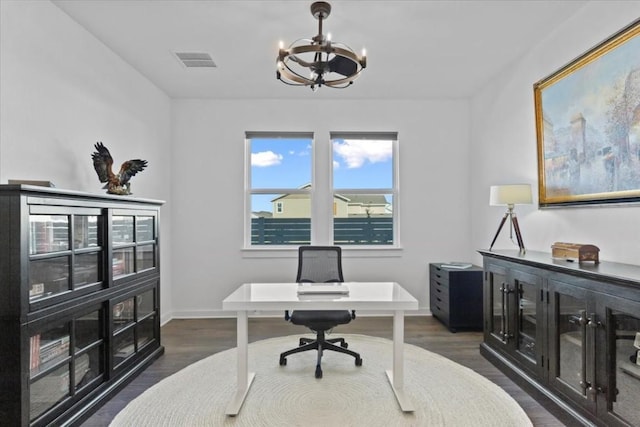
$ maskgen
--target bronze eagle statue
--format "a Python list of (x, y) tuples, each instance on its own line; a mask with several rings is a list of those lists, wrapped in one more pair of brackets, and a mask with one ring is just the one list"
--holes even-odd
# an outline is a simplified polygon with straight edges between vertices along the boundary
[(104, 146), (102, 142), (98, 142), (94, 145), (96, 150), (92, 155), (94, 167), (101, 183), (106, 183), (103, 188), (107, 189), (107, 193), (121, 195), (131, 195), (130, 178), (146, 168), (147, 164), (147, 160), (136, 159), (125, 161), (122, 165), (117, 175), (112, 171), (113, 159), (108, 149)]

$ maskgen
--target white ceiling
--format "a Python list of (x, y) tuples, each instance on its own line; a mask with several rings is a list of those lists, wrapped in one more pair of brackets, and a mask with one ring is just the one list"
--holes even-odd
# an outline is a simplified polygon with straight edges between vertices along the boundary
[[(524, 54), (585, 4), (587, 0), (538, 0), (394, 1), (333, 0), (331, 14), (324, 23), (324, 33), (331, 33), (333, 40), (347, 44), (358, 52), (365, 47), (367, 51), (367, 67), (360, 78), (348, 89), (340, 90), (323, 87), (314, 94), (310, 89), (283, 85), (275, 79), (275, 60), (280, 39), (288, 44), (299, 38), (310, 38), (317, 34), (317, 21), (308, 10), (312, 1), (296, 1), (118, 0), (53, 0), (61, 9), (172, 98), (213, 98), (236, 99), (263, 98), (339, 98), (344, 99), (383, 98), (409, 99), (440, 97), (467, 97), (475, 93), (504, 67)], [(172, 54), (177, 51), (209, 52), (218, 67), (211, 69), (187, 69)]]

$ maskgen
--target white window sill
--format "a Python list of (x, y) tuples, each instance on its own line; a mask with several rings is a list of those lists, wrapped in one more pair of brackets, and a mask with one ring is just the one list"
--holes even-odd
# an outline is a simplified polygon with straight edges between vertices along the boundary
[[(383, 247), (379, 246), (366, 246), (341, 246), (343, 258), (374, 257), (400, 257), (404, 248), (395, 246), (391, 247), (387, 246)], [(241, 249), (243, 258), (297, 258), (298, 254), (298, 247), (272, 246), (274, 247), (253, 247)]]

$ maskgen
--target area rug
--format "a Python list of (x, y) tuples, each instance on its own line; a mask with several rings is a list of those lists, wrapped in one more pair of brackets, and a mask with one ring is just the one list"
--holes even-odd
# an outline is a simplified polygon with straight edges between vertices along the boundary
[(156, 384), (126, 406), (111, 423), (111, 427), (208, 426), (402, 426), (456, 427), (460, 426), (523, 427), (532, 425), (526, 414), (504, 390), (471, 370), (438, 355), (413, 345), (405, 344), (405, 390), (416, 408), (414, 413), (402, 413), (384, 372), (392, 366), (392, 341), (364, 335), (344, 335), (352, 349), (362, 354), (363, 365), (357, 368), (352, 357), (328, 351), (323, 354), (323, 379), (314, 378), (316, 352), (305, 352), (287, 357), (287, 366), (279, 366), (279, 354), (295, 346), (300, 336), (296, 335), (258, 341), (249, 345), (249, 366), (256, 376), (239, 414), (235, 417), (225, 416), (225, 409), (235, 392), (236, 380), (236, 348), (221, 352), (193, 364)]

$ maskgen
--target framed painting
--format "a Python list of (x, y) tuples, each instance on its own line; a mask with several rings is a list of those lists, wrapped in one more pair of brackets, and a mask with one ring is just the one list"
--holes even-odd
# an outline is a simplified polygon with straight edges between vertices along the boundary
[(551, 75), (534, 84), (534, 94), (538, 157), (539, 207), (553, 207), (596, 204), (640, 202), (640, 18), (616, 34), (590, 50)]

